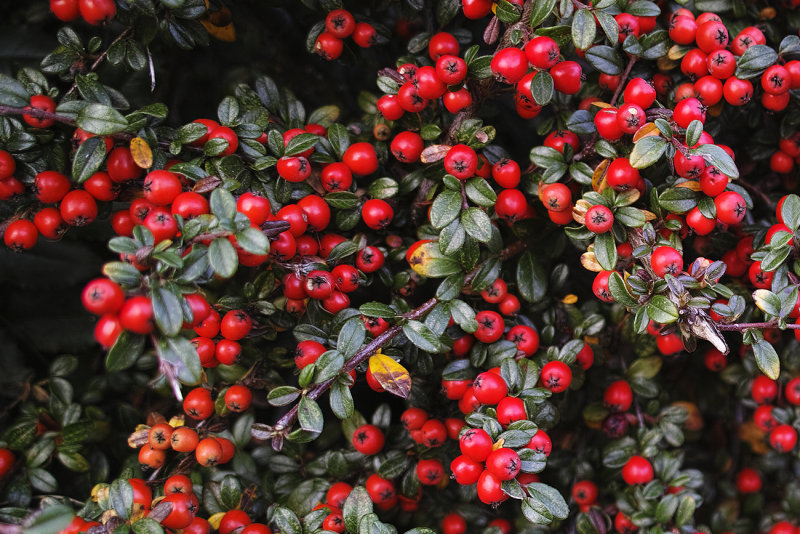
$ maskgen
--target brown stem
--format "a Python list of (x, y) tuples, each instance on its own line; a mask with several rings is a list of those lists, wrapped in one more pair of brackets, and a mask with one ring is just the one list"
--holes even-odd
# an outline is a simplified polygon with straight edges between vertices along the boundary
[[(346, 362), (341, 371), (343, 373), (348, 373), (354, 369), (361, 363), (374, 354), (398, 334), (402, 331), (402, 325), (395, 325), (376, 337), (356, 353), (351, 359)], [(273, 428), (273, 433), (276, 435), (271, 444), (276, 451), (281, 449), (283, 436), (293, 424), (297, 416), (299, 404), (295, 404), (292, 408), (277, 421)], [(432, 309), (438, 303), (438, 299), (431, 298), (416, 309), (403, 315), (404, 319), (412, 320), (420, 318)], [(317, 399), (332, 386), (337, 377), (333, 377), (315, 386), (306, 393), (305, 397), (312, 399)]]
[(748, 192), (760, 198), (766, 205), (772, 209), (776, 208), (775, 207), (775, 203), (769, 199), (769, 197), (762, 191), (758, 188), (748, 183), (744, 180), (741, 180), (737, 183), (749, 191)]
[(15, 116), (20, 116), (25, 115), (40, 119), (49, 119), (72, 126), (76, 126), (76, 123), (74, 119), (36, 108), (22, 108), (0, 105), (0, 115), (6, 116), (10, 115)]
[(614, 106), (617, 99), (622, 91), (626, 81), (629, 76), (633, 66), (637, 60), (637, 56), (631, 56), (629, 60), (628, 64), (617, 86), (610, 102), (611, 106)]
[[(777, 326), (777, 321), (771, 321), (767, 322), (740, 323), (726, 324), (716, 323), (717, 328), (722, 331), (735, 331), (742, 332), (747, 329), (758, 328), (756, 329), (772, 328)], [(800, 329), (800, 324), (792, 323), (788, 323), (785, 329), (795, 330)]]
[[(90, 67), (88, 72), (92, 72), (96, 70), (100, 64), (107, 56), (109, 49), (126, 37), (133, 31), (133, 27), (128, 27), (118, 36), (114, 39), (111, 43), (95, 60)], [(69, 90), (65, 93), (65, 97), (70, 96), (77, 88), (77, 82), (73, 82), (73, 83)]]
[[(21, 116), (25, 115), (40, 119), (50, 119), (73, 127), (77, 127), (76, 121), (70, 117), (35, 108), (22, 108), (0, 105), (0, 116)], [(119, 133), (109, 136), (116, 140), (129, 141), (135, 137), (135, 135), (123, 133)], [(183, 149), (198, 153), (203, 153), (203, 148), (189, 145), (183, 145)], [(158, 146), (164, 149), (168, 149), (171, 144), (167, 141), (158, 141)], [(254, 161), (251, 157), (240, 155), (243, 161), (250, 162)]]

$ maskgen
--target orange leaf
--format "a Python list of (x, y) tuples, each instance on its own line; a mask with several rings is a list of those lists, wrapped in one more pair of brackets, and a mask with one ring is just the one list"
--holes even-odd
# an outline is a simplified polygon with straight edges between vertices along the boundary
[(679, 183), (674, 187), (679, 187), (686, 188), (690, 189), (694, 191), (700, 191), (701, 189), (699, 182), (695, 181), (685, 181), (680, 183)]
[(649, 136), (656, 136), (661, 134), (657, 127), (654, 123), (646, 123), (634, 133), (633, 138), (634, 143), (640, 139)]
[(131, 138), (130, 147), (131, 155), (136, 165), (141, 168), (144, 169), (150, 168), (153, 164), (153, 156), (152, 151), (148, 143), (140, 137)]
[(609, 108), (614, 107), (610, 104), (602, 101), (595, 101), (590, 104), (593, 106), (604, 109), (605, 108)]
[(204, 19), (200, 21), (210, 35), (221, 41), (228, 42), (234, 42), (236, 39), (236, 32), (233, 23), (230, 23), (223, 26), (216, 26), (209, 20)]
[(401, 365), (388, 356), (381, 354), (375, 354), (369, 358), (369, 369), (374, 379), (378, 381), (383, 388), (388, 392), (403, 398), (407, 398), (411, 389), (411, 378), (409, 372)]
[(567, 304), (573, 304), (577, 303), (578, 299), (577, 295), (572, 294), (568, 294), (562, 299), (562, 303)]

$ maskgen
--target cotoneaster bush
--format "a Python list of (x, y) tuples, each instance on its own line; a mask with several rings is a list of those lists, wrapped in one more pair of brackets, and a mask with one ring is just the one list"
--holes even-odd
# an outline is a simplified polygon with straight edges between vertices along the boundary
[(210, 0), (36, 0), (5, 7), (0, 95), (0, 183), (3, 405), (0, 451), (0, 531), (12, 533), (361, 534), (661, 533), (800, 533), (800, 466), (797, 443), (800, 426), (800, 201), (795, 163), (800, 163), (800, 15), (795, 2), (600, 0), (420, 0), (227, 2)]

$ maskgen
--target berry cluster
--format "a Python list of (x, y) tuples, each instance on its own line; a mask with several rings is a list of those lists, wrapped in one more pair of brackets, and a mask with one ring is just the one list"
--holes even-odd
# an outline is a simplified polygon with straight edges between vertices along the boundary
[(369, 48), (377, 42), (377, 33), (374, 26), (366, 22), (357, 22), (351, 13), (344, 9), (334, 9), (327, 14), (324, 26), (325, 30), (317, 37), (314, 47), (314, 51), (323, 58), (330, 61), (340, 57), (344, 48), (343, 40), (350, 36), (360, 48)]
[(98, 25), (104, 22), (109, 21), (115, 17), (117, 8), (114, 0), (49, 0), (50, 9), (55, 16), (62, 21), (69, 22), (81, 17), (88, 23), (92, 25)]

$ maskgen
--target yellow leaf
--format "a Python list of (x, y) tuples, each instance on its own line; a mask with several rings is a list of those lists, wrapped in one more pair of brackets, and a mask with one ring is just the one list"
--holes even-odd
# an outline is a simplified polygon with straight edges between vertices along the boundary
[(493, 444), (492, 449), (494, 451), (499, 450), (497, 449), (503, 448), (504, 444), (504, 438), (500, 438)]
[(226, 512), (221, 512), (214, 514), (207, 519), (210, 525), (214, 530), (218, 530), (221, 522)]
[(136, 430), (128, 437), (128, 446), (135, 449), (139, 448), (148, 442), (149, 438), (149, 427), (142, 425), (138, 425)]
[(581, 263), (584, 268), (590, 271), (595, 272), (599, 272), (603, 270), (603, 269), (599, 264), (596, 259), (594, 252), (586, 252), (581, 255)]
[(669, 50), (667, 56), (669, 60), (675, 61), (681, 59), (688, 53), (691, 48), (683, 45), (674, 44)]
[(180, 427), (185, 425), (185, 416), (183, 415), (178, 415), (171, 417), (171, 418), (168, 423), (168, 424), (174, 428)]
[(452, 259), (441, 254), (438, 242), (427, 242), (417, 247), (409, 259), (409, 264), (416, 273), (422, 276), (433, 278), (446, 276), (458, 271), (459, 265)]
[(130, 147), (131, 155), (136, 165), (143, 169), (149, 169), (153, 164), (153, 156), (152, 151), (148, 143), (140, 137), (131, 138)]
[(657, 61), (657, 65), (659, 70), (663, 72), (667, 72), (675, 68), (679, 65), (679, 61), (670, 60), (669, 58), (662, 56)]
[(573, 220), (582, 225), (585, 224), (585, 215), (588, 210), (592, 205), (591, 203), (583, 199), (578, 199), (572, 209), (572, 214)]
[(577, 303), (578, 299), (577, 295), (572, 294), (568, 294), (562, 299), (562, 303), (567, 304), (573, 304)]
[(378, 381), (385, 390), (393, 394), (403, 398), (407, 398), (411, 389), (411, 378), (409, 372), (401, 365), (388, 356), (381, 354), (376, 354), (370, 357), (369, 364), (369, 369), (374, 379)]
[(610, 164), (610, 159), (604, 159), (595, 169), (593, 173), (592, 180), (592, 185), (594, 190), (598, 192), (602, 192), (607, 186), (605, 179), (605, 174), (607, 169)]
[(614, 107), (610, 104), (602, 101), (595, 101), (591, 103), (591, 105), (602, 109)]

